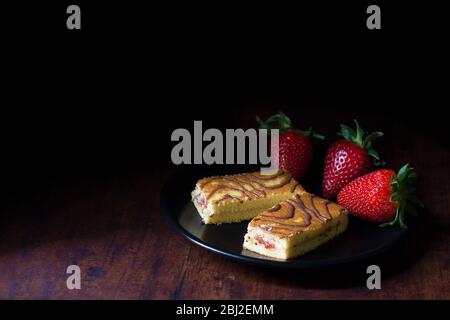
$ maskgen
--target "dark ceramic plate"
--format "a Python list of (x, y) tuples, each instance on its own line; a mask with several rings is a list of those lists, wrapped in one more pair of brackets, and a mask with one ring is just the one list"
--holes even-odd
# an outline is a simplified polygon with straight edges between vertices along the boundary
[(243, 239), (248, 222), (218, 225), (208, 225), (202, 224), (200, 217), (190, 199), (190, 194), (194, 187), (197, 180), (203, 177), (218, 174), (225, 174), (221, 172), (208, 172), (197, 170), (180, 172), (171, 178), (164, 187), (161, 196), (161, 204), (163, 212), (171, 225), (181, 234), (194, 243), (204, 248), (227, 257), (247, 263), (270, 267), (293, 268), (310, 268), (329, 267), (347, 263), (360, 261), (383, 252), (404, 237), (408, 229), (404, 230), (398, 227), (380, 228), (378, 225), (350, 218), (349, 225), (346, 231), (338, 237), (318, 248), (296, 259), (285, 261), (262, 256), (242, 248)]

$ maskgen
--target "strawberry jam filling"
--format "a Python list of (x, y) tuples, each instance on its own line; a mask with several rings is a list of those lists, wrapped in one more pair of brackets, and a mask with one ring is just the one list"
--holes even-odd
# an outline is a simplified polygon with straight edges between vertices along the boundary
[(202, 194), (198, 194), (195, 198), (195, 200), (199, 207), (203, 209), (207, 208), (207, 202), (205, 198)]
[(261, 244), (267, 249), (271, 249), (275, 248), (275, 245), (272, 243), (265, 240), (260, 236), (259, 235), (255, 237), (256, 241)]

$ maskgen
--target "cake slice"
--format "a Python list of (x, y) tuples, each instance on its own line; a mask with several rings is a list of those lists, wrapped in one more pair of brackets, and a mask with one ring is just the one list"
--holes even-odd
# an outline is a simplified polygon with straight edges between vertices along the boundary
[(259, 173), (248, 173), (225, 176), (220, 176), (205, 178), (198, 181), (195, 189), (192, 193), (192, 200), (202, 219), (205, 224), (216, 224), (238, 222), (252, 219), (258, 214), (280, 202), (293, 197), (296, 192), (305, 191), (299, 183), (294, 180), (288, 172), (280, 170), (275, 173), (267, 175), (263, 175)]
[(314, 249), (345, 231), (348, 223), (347, 210), (341, 206), (329, 201), (305, 192), (297, 192), (294, 198), (286, 200), (261, 213), (249, 223), (247, 232), (244, 238), (244, 248), (265, 256), (282, 259), (288, 259), (300, 256)]

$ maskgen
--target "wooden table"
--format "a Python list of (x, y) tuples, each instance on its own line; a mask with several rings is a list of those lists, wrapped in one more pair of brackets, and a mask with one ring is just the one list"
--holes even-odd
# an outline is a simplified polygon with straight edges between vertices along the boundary
[[(332, 270), (311, 272), (266, 270), (232, 261), (195, 246), (173, 231), (161, 214), (159, 205), (160, 189), (173, 170), (161, 168), (124, 172), (65, 181), (49, 181), (39, 184), (32, 190), (2, 202), (0, 217), (0, 298), (15, 299), (412, 299), (450, 299), (450, 210), (450, 151), (445, 143), (425, 134), (416, 132), (415, 128), (400, 125), (390, 127), (390, 139), (386, 139), (383, 152), (395, 168), (406, 162), (412, 162), (419, 172), (418, 190), (426, 206), (426, 215), (416, 232), (403, 243), (382, 257), (373, 261), (382, 267), (382, 289), (370, 291), (366, 287), (366, 264)], [(82, 290), (67, 290), (66, 285), (66, 267), (73, 264), (80, 265), (82, 274)]]

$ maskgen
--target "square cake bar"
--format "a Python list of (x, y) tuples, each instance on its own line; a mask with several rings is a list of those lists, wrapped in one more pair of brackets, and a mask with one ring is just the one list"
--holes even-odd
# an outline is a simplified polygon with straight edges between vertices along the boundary
[(303, 187), (287, 172), (281, 170), (268, 175), (263, 175), (258, 172), (224, 176), (220, 176), (205, 178), (198, 181), (195, 189), (192, 193), (192, 200), (202, 219), (205, 224), (217, 224), (239, 222), (251, 219), (263, 211), (270, 208), (276, 204), (293, 197), (298, 192), (304, 192)]
[(288, 199), (263, 212), (257, 216), (249, 223), (247, 232), (244, 238), (244, 248), (262, 255), (280, 259), (288, 259), (300, 256), (314, 249), (345, 231), (348, 224), (347, 210), (341, 206), (303, 191), (295, 194), (294, 198)]

